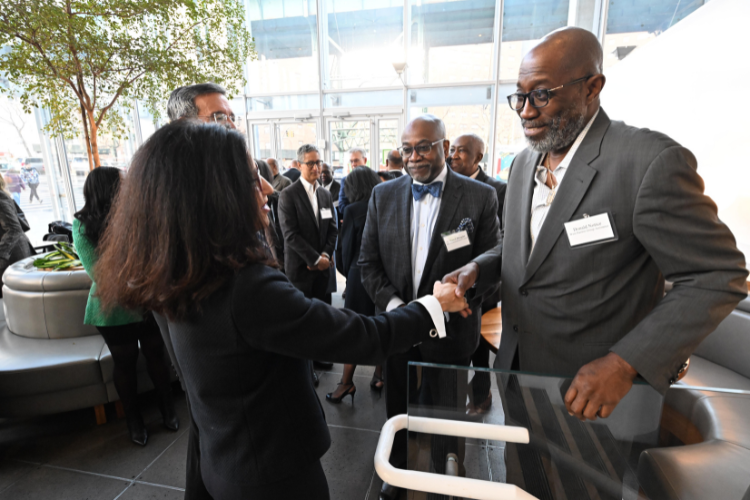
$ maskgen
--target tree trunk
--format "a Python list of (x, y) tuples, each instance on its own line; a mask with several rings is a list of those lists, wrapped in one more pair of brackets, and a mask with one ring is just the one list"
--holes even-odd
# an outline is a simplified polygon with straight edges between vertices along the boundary
[(86, 113), (82, 104), (81, 106), (82, 122), (84, 131), (84, 135), (85, 143), (87, 151), (87, 159), (88, 157), (90, 171), (93, 170), (93, 157), (91, 147), (90, 137), (88, 125), (88, 121)]
[(93, 114), (93, 112), (89, 110), (87, 114), (88, 114), (88, 120), (90, 128), (90, 144), (93, 160), (94, 166), (90, 169), (96, 168), (100, 166), (100, 159), (99, 155), (97, 138), (98, 128), (95, 120)]

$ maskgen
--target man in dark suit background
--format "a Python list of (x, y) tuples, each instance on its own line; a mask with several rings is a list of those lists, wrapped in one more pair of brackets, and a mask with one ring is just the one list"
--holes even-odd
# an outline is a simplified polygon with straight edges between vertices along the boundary
[[(448, 146), (443, 121), (432, 115), (423, 115), (410, 122), (403, 132), (401, 152), (410, 175), (376, 186), (371, 196), (362, 242), (359, 263), (361, 267), (363, 285), (374, 302), (378, 311), (391, 310), (420, 296), (448, 272), (474, 260), (483, 269), (474, 296), (468, 303), (475, 313), (466, 317), (452, 314), (446, 328), (452, 333), (450, 341), (436, 348), (428, 345), (416, 346), (406, 353), (389, 358), (386, 364), (386, 405), (388, 417), (407, 412), (408, 362), (414, 360), (467, 366), (479, 340), (482, 294), (496, 285), (496, 259), (483, 260), (480, 255), (497, 246), (499, 239), (496, 193), (490, 187), (451, 172), (445, 162)], [(436, 405), (465, 409), (465, 402), (455, 390), (441, 392), (440, 387), (465, 387), (467, 381), (459, 381), (455, 371), (424, 369), (421, 390)], [(446, 453), (455, 452), (461, 455), (456, 438), (435, 440), (432, 448), (434, 468), (439, 473), (444, 472)], [(398, 467), (406, 467), (406, 432), (400, 432), (394, 441), (391, 462)], [(398, 491), (385, 483), (380, 498), (394, 498)], [(412, 385), (416, 387), (416, 377), (411, 377)]]
[[(476, 134), (470, 133), (459, 136), (452, 142), (449, 151), (451, 161), (450, 167), (455, 172), (488, 185), (495, 189), (498, 201), (498, 219), (502, 220), (503, 207), (507, 183), (493, 179), (482, 170), (480, 163), (484, 157), (485, 145), (483, 140)], [(492, 406), (492, 400), (490, 376), (488, 372), (476, 372), (471, 382), (473, 395), (473, 412), (480, 413), (486, 412)], [(479, 344), (471, 359), (473, 366), (478, 367), (489, 368), (489, 358), (490, 350), (488, 344), (480, 340)], [(482, 313), (495, 309), (500, 299), (499, 285), (495, 292), (486, 296), (482, 305)]]
[(279, 217), (285, 244), (285, 269), (290, 281), (308, 297), (322, 300), (330, 304), (331, 297), (326, 292), (334, 249), (337, 237), (337, 229), (332, 197), (328, 191), (320, 188), (318, 181), (321, 162), (317, 146), (306, 144), (298, 148), (298, 157), (301, 168), (300, 180), (281, 192), (279, 202)]
[(299, 179), (301, 174), (300, 165), (297, 159), (293, 159), (290, 164), (289, 168), (283, 175), (288, 178), (293, 182), (295, 182)]
[[(311, 144), (305, 144), (299, 148), (297, 154), (301, 171), (300, 179), (281, 192), (279, 199), (279, 219), (284, 240), (285, 273), (291, 282), (309, 298), (315, 298), (331, 304), (330, 275), (333, 271), (333, 257), (338, 232), (335, 207), (330, 193), (318, 184), (322, 162), (317, 147)], [(330, 363), (316, 362), (322, 368), (330, 368)], [(318, 382), (317, 376), (313, 370), (312, 375), (316, 387)]]
[[(608, 417), (630, 389), (638, 374), (662, 394), (674, 383), (687, 358), (747, 294), (745, 260), (728, 228), (718, 219), (716, 205), (705, 195), (694, 155), (664, 134), (611, 121), (600, 105), (600, 95), (606, 79), (602, 72), (602, 49), (594, 34), (577, 27), (553, 31), (523, 58), (516, 93), (509, 97), (509, 104), (519, 115), (529, 147), (516, 157), (511, 168), (504, 211), (502, 261), (503, 336), (495, 367), (575, 376), (564, 398), (568, 412), (582, 420)], [(445, 278), (468, 290), (474, 279), (468, 266)], [(665, 296), (665, 279), (673, 282), (673, 289)]]
[(395, 179), (403, 175), (403, 160), (398, 150), (394, 149), (389, 152), (386, 158), (386, 167), (387, 171), (391, 174), (392, 179)]
[(287, 177), (281, 174), (280, 175), (278, 164), (276, 158), (267, 158), (266, 162), (271, 170), (272, 176), (272, 185), (275, 191), (280, 193), (293, 182)]
[(333, 175), (332, 168), (328, 164), (324, 162), (321, 167), (320, 173), (321, 187), (322, 187), (331, 193), (332, 198), (334, 201), (334, 206), (338, 207), (339, 193), (341, 187), (339, 182), (333, 179)]

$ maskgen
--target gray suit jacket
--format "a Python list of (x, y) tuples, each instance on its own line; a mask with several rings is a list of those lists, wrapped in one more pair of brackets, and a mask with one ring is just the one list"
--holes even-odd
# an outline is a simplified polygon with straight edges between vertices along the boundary
[[(474, 314), (465, 319), (454, 313), (446, 325), (450, 338), (437, 343), (422, 344), (420, 348), (425, 361), (446, 362), (471, 355), (478, 345), (480, 328), (482, 295), (496, 283), (497, 258), (479, 255), (498, 246), (500, 234), (495, 191), (488, 186), (454, 173), (448, 168), (442, 199), (417, 296), (431, 294), (434, 282), (442, 279), (444, 275), (474, 260), (480, 265), (480, 279), (470, 303)], [(359, 262), (364, 287), (380, 312), (384, 311), (394, 294), (407, 303), (414, 298), (411, 259), (412, 180), (410, 176), (403, 176), (395, 180), (380, 184), (374, 189), (370, 201), (361, 246)], [(474, 229), (469, 235), (472, 244), (448, 253), (441, 233), (456, 229), (464, 218), (471, 219)]]
[[(581, 366), (612, 351), (624, 358), (655, 388), (664, 393), (694, 349), (747, 294), (745, 260), (728, 228), (718, 219), (716, 205), (705, 195), (694, 155), (663, 134), (611, 121), (602, 109), (571, 162), (531, 253), (530, 216), (535, 167), (540, 164), (541, 154), (525, 149), (513, 162), (504, 210), (502, 267), (503, 333), (496, 367), (509, 368), (517, 348), (521, 370), (573, 376)], [(617, 240), (572, 249), (562, 223), (609, 212), (616, 228)], [(674, 282), (674, 289), (664, 296), (664, 279)]]
[[(307, 270), (307, 266), (312, 267), (323, 252), (333, 257), (338, 231), (335, 211), (330, 193), (319, 187), (315, 192), (318, 204), (318, 214), (313, 213), (312, 206), (300, 179), (280, 193), (278, 206), (279, 218), (284, 240), (285, 273), (291, 282), (306, 294), (310, 293), (314, 280), (323, 272), (328, 280), (328, 271)], [(332, 215), (331, 219), (321, 219), (319, 210), (324, 208), (330, 209)]]

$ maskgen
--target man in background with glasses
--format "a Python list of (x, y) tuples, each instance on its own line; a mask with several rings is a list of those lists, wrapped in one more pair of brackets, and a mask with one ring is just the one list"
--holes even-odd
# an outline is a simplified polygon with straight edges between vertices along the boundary
[[(516, 157), (511, 168), (504, 210), (502, 260), (502, 341), (495, 364), (497, 368), (575, 376), (564, 397), (568, 412), (582, 420), (608, 417), (629, 390), (638, 374), (663, 394), (675, 380), (694, 349), (747, 295), (745, 260), (730, 230), (718, 219), (716, 205), (705, 195), (694, 155), (664, 134), (611, 121), (599, 104), (606, 78), (602, 73), (602, 49), (594, 34), (579, 28), (565, 28), (551, 33), (523, 58), (515, 94), (508, 96), (509, 105), (519, 115), (529, 147)], [(474, 281), (469, 266), (446, 279), (460, 282), (464, 290)], [(665, 279), (675, 284), (665, 297)], [(649, 96), (656, 106), (662, 96)]]
[[(400, 153), (409, 174), (374, 187), (363, 233), (359, 263), (363, 284), (379, 312), (392, 310), (423, 295), (447, 273), (474, 260), (481, 269), (478, 284), (468, 303), (474, 315), (451, 314), (445, 328), (452, 341), (433, 345), (421, 344), (404, 353), (390, 357), (385, 364), (387, 417), (407, 413), (407, 399), (417, 393), (415, 374), (408, 376), (408, 361), (422, 361), (467, 366), (479, 342), (482, 295), (497, 285), (497, 260), (478, 257), (497, 246), (499, 242), (498, 201), (493, 188), (452, 172), (446, 165), (449, 143), (443, 121), (430, 114), (417, 117), (407, 125), (402, 135)], [(467, 384), (466, 373), (451, 370), (423, 369), (420, 391), (432, 404), (464, 413)], [(439, 437), (432, 441), (432, 462), (437, 473), (444, 473), (447, 453), (457, 453), (461, 468), (463, 455), (456, 438)], [(407, 431), (401, 431), (395, 436), (390, 463), (404, 469), (407, 464)], [(381, 492), (381, 498), (395, 500), (399, 492), (386, 482)]]
[(196, 118), (208, 123), (215, 123), (235, 130), (235, 116), (226, 95), (226, 90), (219, 85), (212, 83), (204, 83), (176, 88), (172, 93), (167, 104), (167, 112), (171, 121), (186, 118)]

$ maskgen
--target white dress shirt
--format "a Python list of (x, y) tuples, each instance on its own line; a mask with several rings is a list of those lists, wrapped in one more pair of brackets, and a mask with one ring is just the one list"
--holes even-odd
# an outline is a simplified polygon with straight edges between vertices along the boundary
[(542, 157), (541, 164), (537, 167), (535, 175), (535, 184), (531, 205), (531, 220), (530, 224), (531, 246), (532, 252), (540, 231), (548, 214), (557, 191), (559, 190), (568, 168), (576, 152), (592, 125), (598, 114), (598, 110), (575, 140), (572, 146), (558, 166), (552, 172), (555, 177), (557, 184), (555, 188), (551, 189), (546, 185), (547, 175), (548, 175), (547, 168), (543, 166), (545, 159), (547, 155)]
[[(416, 299), (432, 237), (445, 187), (445, 180), (447, 176), (447, 169), (445, 165), (442, 171), (433, 182), (442, 182), (441, 196), (437, 198), (433, 197), (430, 193), (426, 193), (418, 203), (412, 196), (411, 235), (411, 253), (412, 275), (414, 295), (411, 299)], [(385, 311), (394, 309), (405, 303), (400, 297), (393, 295)], [(413, 184), (418, 185), (424, 184), (413, 179)]]
[(317, 197), (315, 194), (315, 190), (318, 186), (317, 181), (313, 184), (310, 183), (301, 176), (300, 177), (300, 181), (301, 181), (310, 201), (315, 218), (316, 225), (319, 225), (318, 220), (318, 206)]
[(476, 168), (478, 169), (470, 176), (470, 178), (475, 180), (479, 174), (480, 170), (480, 168)]

